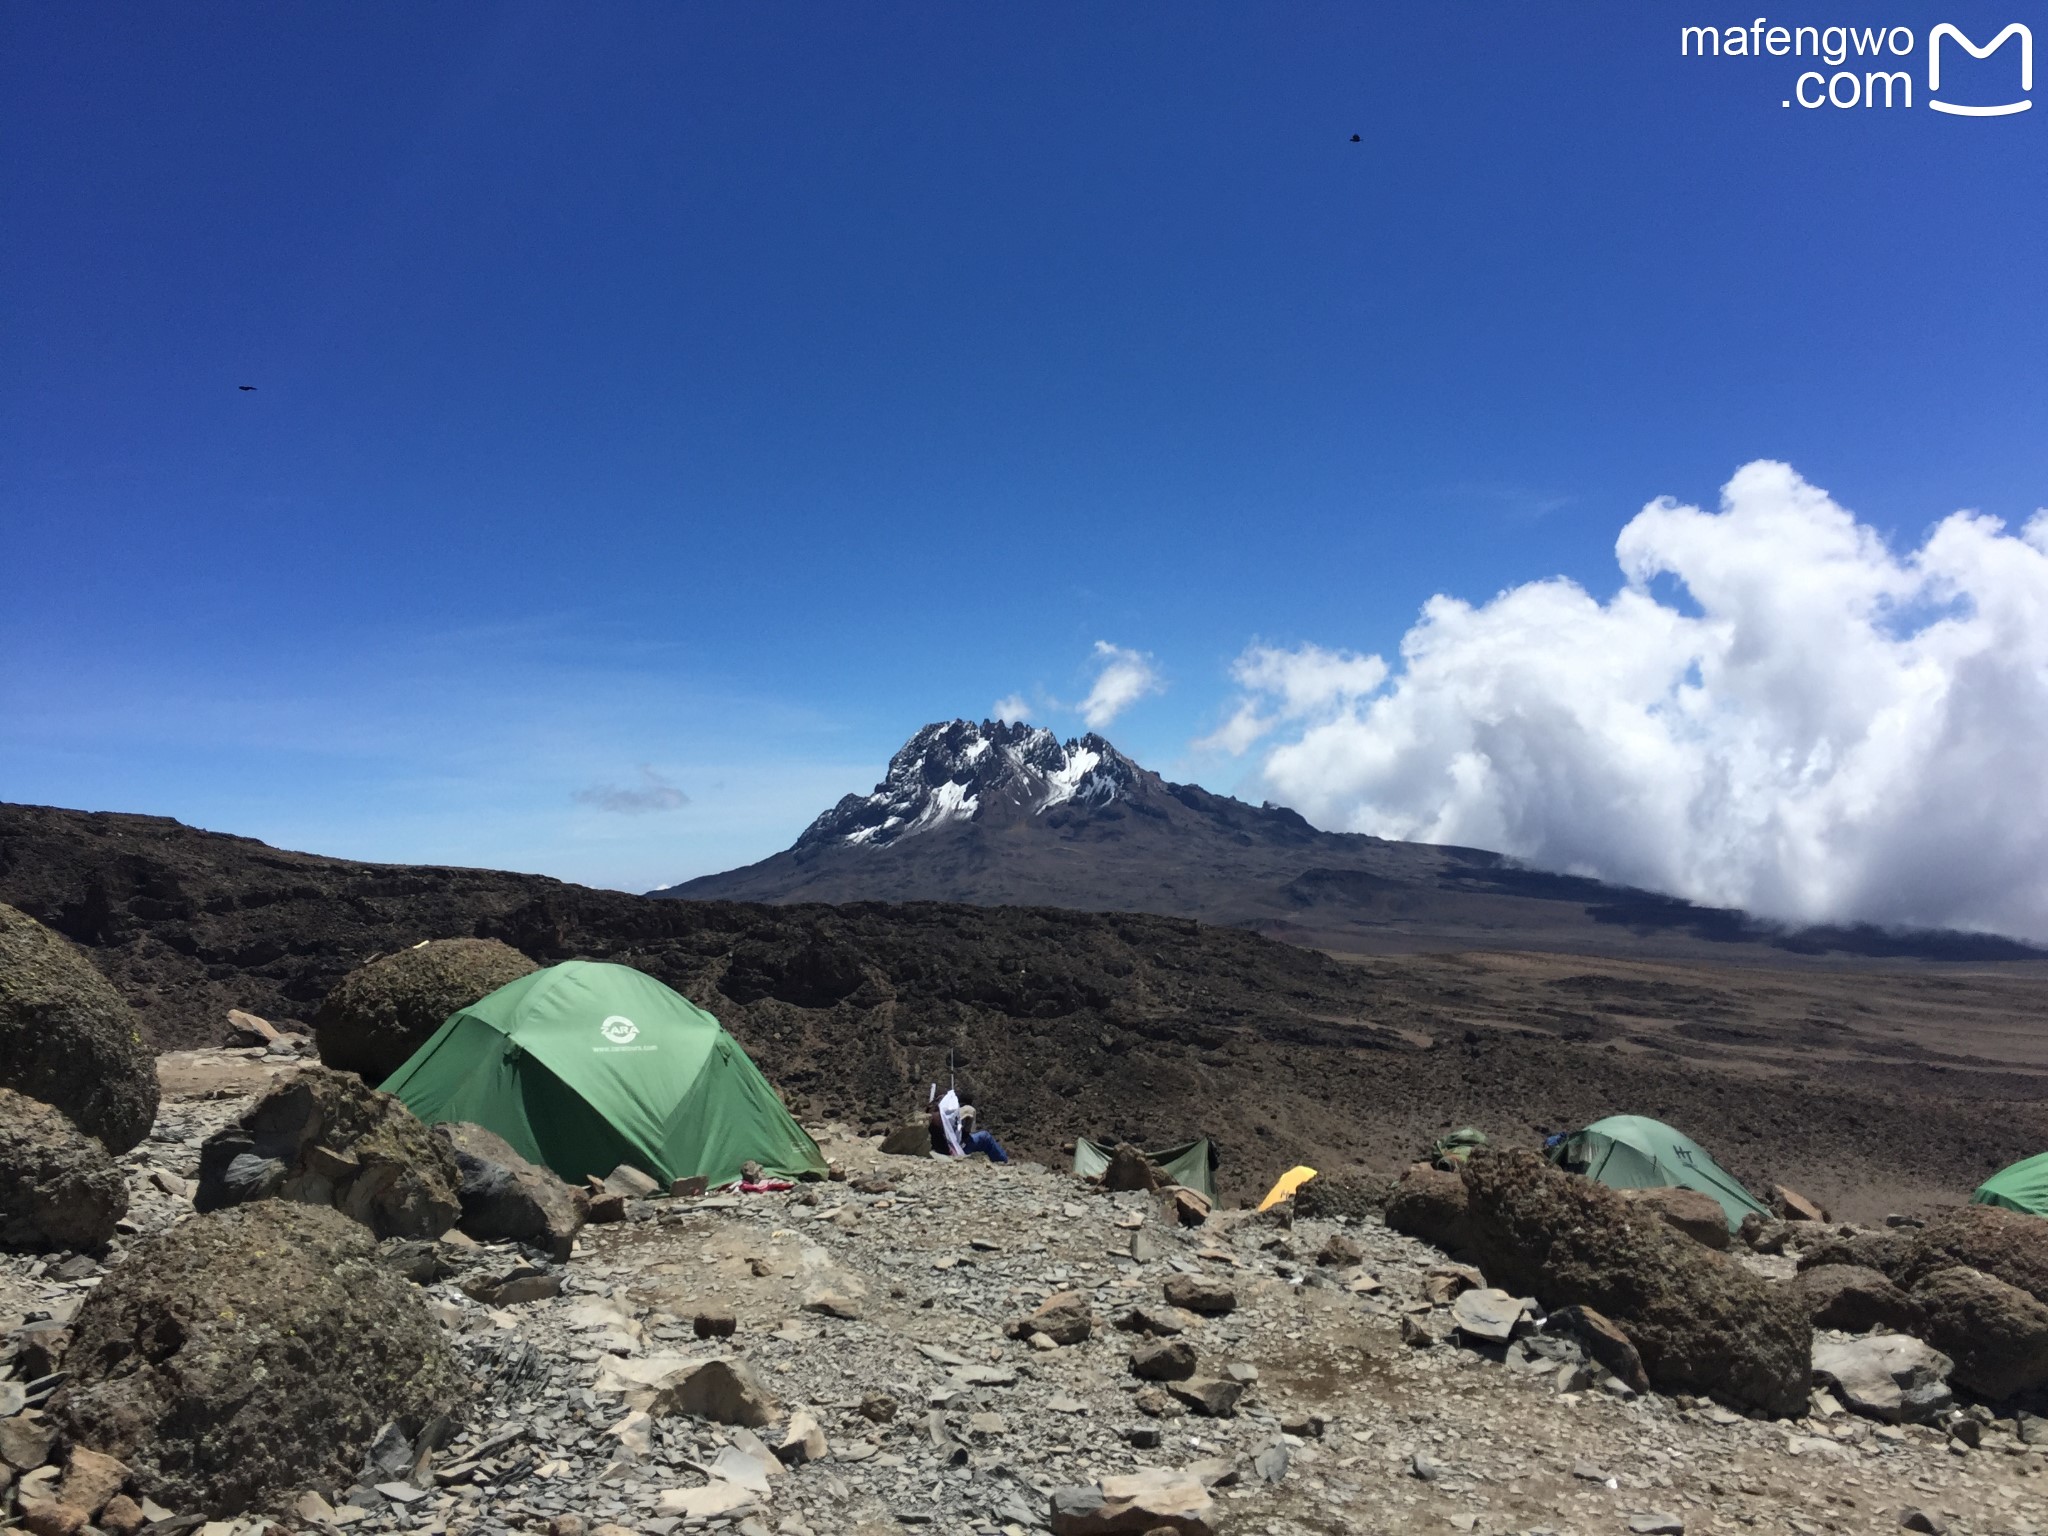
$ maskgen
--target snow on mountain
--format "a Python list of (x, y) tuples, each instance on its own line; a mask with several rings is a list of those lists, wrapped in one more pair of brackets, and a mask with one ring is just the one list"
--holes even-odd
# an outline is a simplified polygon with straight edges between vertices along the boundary
[(794, 845), (799, 849), (830, 844), (880, 847), (953, 823), (1000, 815), (1038, 816), (1061, 805), (1101, 806), (1135, 790), (1142, 770), (1103, 739), (1093, 733), (1063, 743), (1047, 728), (993, 721), (974, 722), (958, 719), (921, 728), (891, 759), (885, 778), (868, 796), (848, 795), (812, 823)]

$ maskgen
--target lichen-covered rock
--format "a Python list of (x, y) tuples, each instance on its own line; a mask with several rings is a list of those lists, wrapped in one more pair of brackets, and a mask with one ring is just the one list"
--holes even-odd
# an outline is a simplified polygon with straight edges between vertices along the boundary
[(1879, 1327), (1899, 1333), (1917, 1333), (1923, 1322), (1922, 1312), (1908, 1295), (1878, 1270), (1846, 1265), (1820, 1265), (1799, 1272), (1788, 1284), (1806, 1307), (1814, 1327), (1860, 1334)]
[(1467, 1220), (1467, 1194), (1462, 1175), (1418, 1163), (1410, 1167), (1388, 1198), (1385, 1208), (1385, 1221), (1389, 1228), (1433, 1245), (1448, 1254), (1468, 1251), (1472, 1239)]
[(1297, 1217), (1304, 1219), (1362, 1218), (1384, 1213), (1395, 1185), (1386, 1178), (1367, 1174), (1350, 1175), (1325, 1172), (1299, 1186), (1293, 1197)]
[(1926, 1319), (1918, 1335), (1955, 1360), (1952, 1381), (1985, 1398), (1998, 1401), (2048, 1384), (2048, 1308), (2021, 1288), (1971, 1268), (1954, 1266), (1923, 1275), (1909, 1294)]
[(153, 1122), (159, 1098), (155, 1065), (130, 1006), (70, 941), (13, 908), (0, 903), (0, 1084), (57, 1108), (116, 1155), (141, 1143)]
[(1974, 1269), (2027, 1292), (2037, 1301), (2048, 1304), (2048, 1220), (1997, 1206), (1967, 1205), (1942, 1213), (1912, 1237), (1897, 1279), (1909, 1288), (1926, 1275), (1958, 1265)]
[(210, 1211), (275, 1196), (304, 1204), (330, 1205), (369, 1228), (377, 1237), (437, 1238), (461, 1216), (459, 1167), (449, 1141), (432, 1133), (400, 1101), (347, 1074), (309, 1065), (273, 1087), (239, 1122), (209, 1137), (202, 1147), (196, 1208)]
[(1708, 1394), (1739, 1406), (1779, 1415), (1801, 1414), (1807, 1407), (1811, 1332), (1804, 1308), (1788, 1289), (1755, 1276), (1730, 1259), (1682, 1237), (1649, 1212), (1593, 1181), (1565, 1173), (1531, 1152), (1472, 1157), (1460, 1174), (1466, 1189), (1466, 1222), (1479, 1263), (1493, 1284), (1536, 1297), (1549, 1309), (1581, 1305), (1599, 1310), (1622, 1328), (1639, 1352), (1650, 1381), (1660, 1388)]
[(0, 1246), (38, 1251), (98, 1249), (108, 1242), (129, 1205), (125, 1181), (100, 1141), (82, 1132), (58, 1109), (0, 1086)]
[(1625, 1199), (1649, 1209), (1673, 1229), (1709, 1248), (1725, 1251), (1730, 1245), (1730, 1233), (1725, 1212), (1718, 1202), (1700, 1191), (1677, 1187), (1652, 1187), (1619, 1191)]
[(460, 1229), (478, 1241), (517, 1240), (547, 1250), (556, 1262), (568, 1262), (576, 1234), (586, 1222), (590, 1201), (587, 1191), (567, 1185), (549, 1169), (530, 1163), (498, 1135), (470, 1122), (450, 1122), (433, 1126), (432, 1133), (448, 1142), (459, 1168)]
[(1898, 1283), (1906, 1272), (1907, 1260), (1915, 1241), (1915, 1234), (1909, 1231), (1890, 1229), (1861, 1230), (1845, 1229), (1818, 1240), (1809, 1242), (1801, 1248), (1797, 1266), (1802, 1270), (1826, 1266), (1850, 1266), (1875, 1270)]
[(323, 1001), (314, 1020), (315, 1043), (322, 1062), (335, 1069), (356, 1073), (375, 1085), (397, 1070), (453, 1013), (539, 967), (523, 954), (498, 940), (465, 938), (433, 941), (374, 960), (345, 976)]
[(1100, 1187), (1108, 1191), (1157, 1191), (1172, 1182), (1140, 1149), (1128, 1143), (1120, 1142), (1112, 1150), (1108, 1165), (1100, 1176)]
[(379, 1426), (392, 1421), (411, 1433), (436, 1413), (454, 1413), (463, 1393), (441, 1333), (414, 1288), (378, 1267), (369, 1234), (333, 1210), (274, 1201), (195, 1217), (139, 1244), (82, 1305), (66, 1365), (72, 1377), (51, 1408), (74, 1442), (118, 1458), (134, 1471), (138, 1486), (169, 1508), (218, 1516), (244, 1511), (304, 1486), (348, 1486)]

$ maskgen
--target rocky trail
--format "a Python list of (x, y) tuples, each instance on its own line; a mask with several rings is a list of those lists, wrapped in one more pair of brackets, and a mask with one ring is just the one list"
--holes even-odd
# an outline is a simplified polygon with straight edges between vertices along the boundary
[[(1851, 1388), (1816, 1388), (1803, 1417), (1754, 1419), (1698, 1397), (1632, 1390), (1519, 1300), (1363, 1207), (1348, 1216), (1222, 1212), (1183, 1227), (1156, 1193), (1105, 1191), (1044, 1166), (892, 1156), (843, 1123), (812, 1127), (843, 1178), (777, 1193), (623, 1200), (620, 1220), (584, 1227), (565, 1266), (509, 1244), (385, 1242), (381, 1262), (407, 1268), (469, 1386), (459, 1411), (411, 1436), (387, 1429), (348, 1478), (313, 1479), (260, 1509), (201, 1514), (158, 1504), (134, 1475), (66, 1456), (46, 1410), (64, 1386), (63, 1344), (83, 1301), (190, 1216), (202, 1144), (296, 1067), (290, 1047), (175, 1052), (160, 1061), (161, 1103), (149, 1137), (119, 1159), (129, 1212), (105, 1253), (0, 1257), (0, 1323), (6, 1330), (0, 1453), (35, 1536), (80, 1536), (49, 1527), (47, 1496), (71, 1488), (110, 1536), (257, 1536), (272, 1530), (613, 1536), (717, 1529), (753, 1536), (1132, 1531), (1561, 1533), (1930, 1530), (2031, 1533), (2048, 1525), (2048, 1426), (2022, 1412), (1927, 1407), (1927, 1424), (1883, 1422)], [(1783, 1284), (1795, 1258), (1737, 1249), (1733, 1263)]]

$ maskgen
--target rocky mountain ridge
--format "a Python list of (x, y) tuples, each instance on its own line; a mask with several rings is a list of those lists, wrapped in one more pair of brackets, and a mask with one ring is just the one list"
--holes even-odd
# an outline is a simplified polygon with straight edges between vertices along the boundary
[(1531, 868), (1492, 851), (1321, 831), (1284, 806), (1253, 805), (1148, 771), (1097, 734), (1062, 742), (1043, 727), (956, 719), (923, 726), (892, 758), (884, 779), (867, 795), (848, 795), (810, 824), (790, 848), (752, 865), (671, 885), (649, 894), (666, 899), (790, 902), (927, 901), (1158, 913), (1255, 931), (1284, 941), (1343, 953), (1372, 954), (1488, 948), (1687, 959), (1844, 962), (1861, 959), (1963, 961), (2048, 960), (2048, 953), (1986, 934), (1888, 931), (1866, 926), (1790, 927), (1652, 892)]

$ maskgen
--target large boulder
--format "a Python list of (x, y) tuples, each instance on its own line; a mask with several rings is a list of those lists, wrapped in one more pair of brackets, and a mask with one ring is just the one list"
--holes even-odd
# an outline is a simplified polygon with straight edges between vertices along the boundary
[(1833, 1389), (1841, 1401), (1852, 1410), (1890, 1423), (1929, 1422), (1953, 1404), (1947, 1381), (1954, 1362), (1919, 1339), (1900, 1334), (1881, 1334), (1845, 1340), (1817, 1333), (1813, 1342), (1812, 1365), (1815, 1379)]
[(2018, 1287), (1969, 1267), (1953, 1266), (1921, 1277), (1910, 1296), (1926, 1317), (1920, 1335), (1954, 1360), (1953, 1382), (1989, 1400), (1998, 1401), (2048, 1384), (2048, 1307)]
[(1472, 1237), (1467, 1222), (1467, 1194), (1462, 1175), (1418, 1163), (1408, 1169), (1386, 1202), (1384, 1218), (1389, 1228), (1433, 1245), (1447, 1254), (1469, 1251)]
[(461, 1216), (459, 1167), (450, 1142), (431, 1133), (400, 1101), (347, 1074), (311, 1064), (274, 1086), (240, 1121), (208, 1138), (202, 1147), (195, 1207), (205, 1212), (274, 1196), (306, 1204), (333, 1206), (382, 1237), (438, 1238)]
[(99, 1138), (116, 1155), (141, 1143), (154, 1121), (159, 1096), (155, 1064), (131, 1008), (75, 945), (18, 910), (0, 903), (0, 1084), (60, 1109), (83, 1131)]
[(1912, 1240), (1897, 1278), (1908, 1287), (1936, 1271), (1960, 1265), (1977, 1270), (2027, 1292), (2036, 1300), (2048, 1304), (2048, 1220), (1997, 1206), (1969, 1205), (1948, 1210), (1932, 1220)]
[(0, 1086), (0, 1246), (42, 1251), (98, 1249), (108, 1242), (128, 1206), (127, 1184), (100, 1141), (80, 1131), (68, 1117), (53, 1107)]
[(1478, 1261), (1492, 1283), (1539, 1299), (1547, 1308), (1592, 1307), (1618, 1323), (1639, 1351), (1649, 1379), (1660, 1388), (1708, 1394), (1737, 1406), (1785, 1416), (1806, 1411), (1811, 1332), (1803, 1306), (1788, 1290), (1754, 1276), (1732, 1260), (1684, 1238), (1647, 1211), (1593, 1181), (1565, 1173), (1531, 1152), (1475, 1156), (1463, 1168), (1467, 1224)]
[(588, 1191), (567, 1184), (549, 1170), (529, 1162), (499, 1136), (481, 1126), (463, 1121), (434, 1125), (432, 1133), (448, 1142), (459, 1171), (460, 1230), (479, 1241), (514, 1240), (547, 1250), (557, 1263), (569, 1260), (576, 1234), (587, 1220), (590, 1203)]
[(1899, 1229), (1858, 1229), (1845, 1227), (1834, 1233), (1801, 1246), (1798, 1268), (1804, 1270), (1826, 1266), (1848, 1266), (1874, 1270), (1898, 1282), (1907, 1270), (1907, 1261), (1915, 1242), (1915, 1233)]
[(496, 940), (466, 938), (435, 940), (372, 961), (343, 977), (322, 1003), (313, 1022), (319, 1058), (330, 1067), (359, 1074), (374, 1085), (391, 1076), (452, 1014), (539, 967), (517, 950)]
[(1714, 1199), (1696, 1190), (1679, 1187), (1651, 1187), (1621, 1191), (1624, 1198), (1651, 1211), (1673, 1229), (1709, 1248), (1725, 1250), (1730, 1246), (1731, 1236), (1724, 1210)]
[(1922, 1312), (1908, 1295), (1878, 1270), (1846, 1265), (1821, 1265), (1800, 1271), (1788, 1284), (1806, 1308), (1814, 1328), (1861, 1334), (1877, 1327), (1900, 1333), (1917, 1333), (1923, 1321)]
[(380, 1426), (394, 1422), (410, 1434), (438, 1413), (454, 1414), (463, 1393), (441, 1331), (414, 1288), (376, 1265), (374, 1243), (361, 1226), (331, 1210), (273, 1201), (194, 1217), (142, 1242), (85, 1300), (65, 1364), (72, 1377), (53, 1402), (52, 1412), (75, 1442), (118, 1458), (133, 1470), (138, 1486), (168, 1508), (225, 1517), (309, 1486), (347, 1487)]
[(1100, 1176), (1100, 1187), (1108, 1191), (1157, 1191), (1172, 1182), (1139, 1148), (1125, 1142), (1118, 1142), (1112, 1150), (1107, 1167)]

